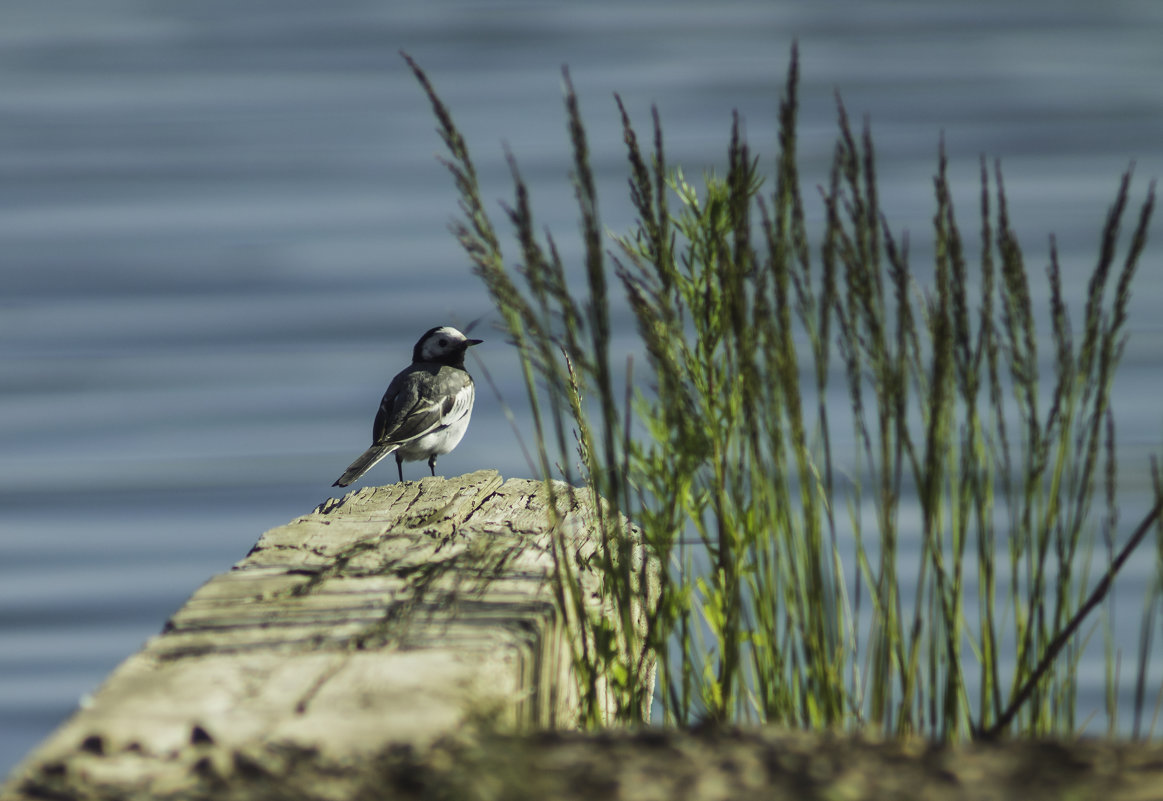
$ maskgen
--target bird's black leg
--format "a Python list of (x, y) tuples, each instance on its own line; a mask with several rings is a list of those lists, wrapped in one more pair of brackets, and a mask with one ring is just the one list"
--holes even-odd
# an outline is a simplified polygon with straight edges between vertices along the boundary
[(428, 463), (430, 468), (432, 476), (435, 477), (435, 465), (437, 457), (436, 454), (430, 456)]
[(395, 455), (395, 459), (397, 464), (399, 476), (399, 481), (403, 482), (403, 478), (402, 469), (403, 459), (401, 454), (397, 451)]

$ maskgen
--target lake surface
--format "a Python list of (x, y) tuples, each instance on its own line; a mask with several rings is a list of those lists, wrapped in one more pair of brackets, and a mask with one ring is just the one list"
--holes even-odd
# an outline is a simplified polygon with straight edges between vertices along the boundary
[[(242, 557), (263, 531), (304, 513), (332, 494), (331, 482), (365, 445), (379, 395), (424, 329), (485, 318), (475, 332), (489, 341), (478, 351), (528, 436), (515, 360), (492, 324), (491, 306), (446, 227), (457, 206), (428, 104), (397, 52), (405, 48), (425, 67), (467, 137), (489, 198), (511, 197), (503, 142), (518, 156), (539, 216), (571, 254), (577, 237), (562, 109), (560, 67), (568, 64), (586, 116), (606, 227), (620, 232), (632, 225), (613, 91), (645, 131), (652, 103), (661, 113), (670, 160), (692, 177), (723, 162), (732, 109), (741, 112), (754, 151), (774, 160), (774, 121), (792, 40), (801, 44), (801, 164), (811, 215), (836, 137), (834, 92), (839, 90), (853, 119), (869, 115), (877, 141), (882, 204), (895, 230), (909, 229), (920, 248), (929, 232), (937, 142), (943, 131), (965, 228), (974, 232), (979, 154), (1003, 159), (1011, 212), (1034, 271), (1045, 261), (1047, 235), (1056, 232), (1077, 322), (1106, 209), (1129, 162), (1136, 162), (1135, 200), (1163, 170), (1163, 10), (1156, 0), (1033, 2), (954, 0), (731, 2), (467, 2), (264, 0), (234, 1), (7, 0), (0, 22), (0, 775), (50, 731), (207, 578)], [(1124, 531), (1146, 502), (1147, 459), (1163, 440), (1161, 327), (1163, 240), (1148, 246), (1131, 307), (1131, 339), (1117, 391), (1122, 480), (1129, 490)], [(448, 475), (493, 466), (506, 476), (531, 475), (498, 401), (483, 383), (466, 440), (438, 465)], [(1081, 693), (1093, 705), (1102, 695), (1101, 663), (1086, 662)], [(1127, 614), (1139, 608), (1145, 569), (1120, 603)], [(367, 477), (375, 483), (395, 480), (390, 462)], [(1133, 654), (1138, 630), (1131, 624), (1120, 646)]]

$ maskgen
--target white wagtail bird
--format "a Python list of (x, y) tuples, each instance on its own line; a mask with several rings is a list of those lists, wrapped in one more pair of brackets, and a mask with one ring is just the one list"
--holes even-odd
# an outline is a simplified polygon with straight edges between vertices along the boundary
[(382, 399), (374, 421), (372, 445), (350, 465), (333, 486), (345, 487), (358, 479), (386, 456), (394, 452), (400, 478), (403, 482), (402, 462), (426, 459), (434, 477), (437, 456), (451, 451), (461, 440), (468, 426), (475, 396), (473, 380), (463, 366), (466, 349), (483, 341), (469, 338), (455, 328), (443, 326), (428, 330), (414, 346), (412, 364), (393, 378)]

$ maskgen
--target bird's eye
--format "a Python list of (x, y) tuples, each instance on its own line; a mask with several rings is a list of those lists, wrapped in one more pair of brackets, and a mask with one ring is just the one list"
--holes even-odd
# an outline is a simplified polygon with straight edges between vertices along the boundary
[(448, 340), (444, 338), (441, 338), (438, 344), (442, 347), (446, 347), (448, 343)]

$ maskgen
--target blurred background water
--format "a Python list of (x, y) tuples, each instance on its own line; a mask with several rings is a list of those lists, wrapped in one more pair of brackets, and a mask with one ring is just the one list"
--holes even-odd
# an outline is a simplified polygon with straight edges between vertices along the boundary
[[(624, 191), (623, 147), (611, 93), (618, 91), (644, 131), (652, 103), (661, 111), (670, 159), (692, 176), (723, 161), (731, 110), (740, 110), (754, 151), (774, 159), (774, 119), (793, 38), (801, 45), (801, 150), (810, 215), (835, 139), (835, 90), (856, 119), (869, 114), (878, 148), (882, 202), (895, 230), (908, 229), (920, 249), (929, 233), (937, 142), (944, 130), (962, 223), (975, 232), (979, 154), (1003, 159), (1012, 215), (1036, 275), (1045, 261), (1047, 235), (1057, 232), (1071, 304), (1080, 309), (1105, 212), (1128, 163), (1136, 161), (1135, 199), (1163, 169), (1163, 8), (1156, 0), (807, 0), (514, 2), (235, 0), (7, 0), (0, 12), (0, 773), (7, 770), (168, 617), (201, 582), (243, 556), (262, 532), (307, 511), (332, 494), (330, 483), (366, 444), (379, 395), (422, 331), (485, 317), (475, 332), (489, 341), (478, 352), (521, 420), (519, 379), (511, 353), (491, 326), (491, 306), (446, 227), (457, 207), (428, 104), (397, 53), (403, 47), (426, 69), (467, 136), (489, 199), (511, 196), (502, 142), (518, 156), (540, 218), (571, 253), (576, 229), (561, 101), (560, 66), (568, 63), (588, 122), (605, 226), (621, 232), (633, 222)], [(1132, 336), (1117, 392), (1126, 528), (1147, 502), (1147, 457), (1163, 438), (1160, 359), (1161, 243), (1149, 246), (1131, 304)], [(438, 467), (448, 476), (492, 466), (507, 476), (531, 475), (497, 401), (480, 381), (478, 404), (468, 436)], [(1084, 663), (1081, 717), (1100, 709), (1102, 660)], [(1123, 609), (1136, 611), (1149, 568), (1127, 587)], [(367, 477), (377, 484), (395, 479), (390, 463)], [(1130, 619), (1121, 646), (1132, 652), (1137, 631)]]

